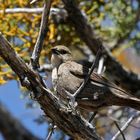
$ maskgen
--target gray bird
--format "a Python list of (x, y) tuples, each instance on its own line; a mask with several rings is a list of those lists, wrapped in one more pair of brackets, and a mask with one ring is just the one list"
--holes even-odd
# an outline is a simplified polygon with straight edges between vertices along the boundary
[[(95, 71), (91, 75), (89, 80), (82, 92), (78, 94), (75, 98), (79, 108), (81, 108), (85, 109), (89, 111), (94, 111), (104, 107), (115, 105), (118, 106), (125, 106), (140, 110), (140, 99), (134, 97), (113, 83), (106, 79), (102, 76), (98, 75)], [(88, 74), (89, 68), (86, 67), (73, 61), (71, 52), (67, 47), (60, 45), (53, 48), (52, 47), (52, 52), (51, 63), (53, 67), (52, 74), (52, 80), (54, 88), (60, 100), (67, 102), (69, 97), (69, 93), (74, 94), (75, 92), (80, 86)]]

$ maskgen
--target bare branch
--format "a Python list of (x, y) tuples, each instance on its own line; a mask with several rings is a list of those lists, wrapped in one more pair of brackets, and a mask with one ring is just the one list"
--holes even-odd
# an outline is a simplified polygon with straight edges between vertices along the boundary
[(116, 140), (121, 133), (122, 132), (126, 130), (131, 122), (140, 114), (138, 111), (137, 113), (131, 116), (128, 120), (123, 126), (121, 129), (121, 132), (119, 131), (113, 136), (111, 140)]
[(93, 112), (89, 120), (90, 124), (92, 121), (95, 117), (98, 112), (96, 111), (94, 112)]
[(99, 75), (102, 75), (105, 70), (104, 62), (104, 58), (102, 56), (99, 61), (99, 64), (97, 72)]
[(75, 139), (85, 139), (90, 140), (92, 139), (97, 140), (101, 139), (95, 132), (95, 130), (93, 126), (90, 123), (77, 113), (76, 112), (72, 113), (70, 113), (66, 107), (60, 103), (57, 97), (48, 89), (43, 85), (41, 80), (37, 73), (33, 71), (30, 67), (26, 65), (24, 61), (16, 54), (14, 50), (5, 38), (0, 34), (0, 56), (2, 57), (18, 76), (22, 81), (24, 81), (26, 81), (22, 79), (26, 79), (28, 80), (28, 84), (25, 82), (24, 86), (26, 86), (29, 90), (39, 94), (34, 98), (37, 100), (45, 114), (53, 120), (58, 127), (71, 137)]
[[(12, 14), (21, 13), (36, 14), (41, 14), (43, 10), (43, 7), (39, 8), (7, 8), (3, 10), (0, 10), (0, 14), (4, 13), (5, 14)], [(64, 13), (62, 14), (66, 15), (66, 13), (65, 9), (55, 8), (51, 8), (50, 11), (50, 15), (53, 14), (57, 14)]]
[[(103, 57), (101, 57), (101, 54), (99, 54), (99, 57), (97, 53), (97, 56), (95, 60), (95, 64), (97, 64), (97, 62), (99, 61), (99, 64), (98, 64), (99, 66), (98, 66), (98, 69), (97, 72), (98, 74), (101, 74), (104, 67), (103, 60), (105, 59)], [(89, 122), (92, 122), (92, 121), (95, 117), (98, 112), (96, 111), (92, 113), (91, 117), (90, 117)], [(100, 53), (102, 53), (102, 52), (100, 52)], [(96, 60), (99, 59), (99, 60)], [(99, 50), (98, 51), (99, 52)], [(100, 51), (101, 51), (101, 50)]]
[(115, 124), (123, 138), (123, 140), (126, 140), (122, 130), (121, 131), (120, 127), (116, 121), (114, 121)]
[(56, 127), (56, 125), (53, 125), (50, 129), (50, 130), (46, 139), (46, 140), (50, 140), (53, 133)]
[(3, 105), (4, 104), (0, 103), (0, 130), (2, 134), (6, 140), (20, 140), (18, 139), (23, 140), (39, 140), (39, 138), (38, 138), (29, 132), (18, 120), (11, 115)]
[(33, 0), (29, 3), (32, 4), (36, 2), (40, 0)]
[(34, 13), (39, 14), (37, 13), (42, 13), (43, 9), (44, 8), (7, 8), (3, 10), (0, 10), (0, 13), (12, 14), (19, 13), (32, 13), (30, 14)]
[[(86, 19), (82, 13), (77, 7), (75, 0), (62, 0), (68, 13), (69, 20), (73, 25), (75, 28), (75, 30), (81, 39), (84, 41), (95, 55), (100, 45), (97, 38), (95, 37), (93, 32), (93, 28), (88, 24)], [(110, 77), (119, 82), (124, 89), (129, 90), (134, 94), (138, 91), (139, 91), (140, 84), (140, 80), (139, 76), (131, 72), (126, 71), (119, 62), (115, 60), (115, 59), (107, 49), (107, 47), (104, 47), (105, 50), (104, 51), (105, 60), (106, 72), (112, 75)]]
[(93, 62), (91, 68), (88, 73), (86, 77), (80, 86), (73, 95), (76, 99), (76, 96), (78, 96), (78, 94), (82, 92), (86, 85), (93, 71), (97, 66), (99, 62), (102, 52), (103, 47), (102, 49), (102, 44), (101, 44), (99, 49), (95, 58), (95, 62)]
[(38, 37), (33, 51), (31, 59), (31, 63), (33, 67), (33, 68), (37, 69), (35, 68), (39, 68), (39, 59), (40, 55), (43, 45), (43, 43), (48, 31), (48, 19), (50, 11), (52, 0), (44, 0), (44, 7), (42, 17), (40, 29)]

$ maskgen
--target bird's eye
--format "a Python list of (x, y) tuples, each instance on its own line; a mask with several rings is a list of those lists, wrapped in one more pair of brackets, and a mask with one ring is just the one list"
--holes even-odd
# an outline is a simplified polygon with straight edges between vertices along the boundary
[(66, 54), (68, 52), (64, 50), (61, 50), (60, 53), (62, 54)]

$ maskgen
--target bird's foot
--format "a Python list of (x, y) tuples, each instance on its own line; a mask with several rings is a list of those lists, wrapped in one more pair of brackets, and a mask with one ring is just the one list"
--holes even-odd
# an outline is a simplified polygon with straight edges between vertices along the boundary
[(66, 94), (67, 92), (67, 97), (69, 100), (69, 108), (74, 111), (75, 111), (76, 108), (78, 104), (77, 103), (75, 100), (75, 96), (73, 95), (69, 92), (65, 90)]
[(78, 105), (76, 101), (73, 100), (73, 97), (72, 97), (69, 102), (69, 106), (74, 112), (77, 106)]

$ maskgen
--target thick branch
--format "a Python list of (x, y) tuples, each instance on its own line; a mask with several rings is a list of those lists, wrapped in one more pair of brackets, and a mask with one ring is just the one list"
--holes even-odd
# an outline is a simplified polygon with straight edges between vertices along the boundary
[[(84, 16), (81, 12), (77, 7), (76, 2), (73, 0), (62, 0), (68, 13), (69, 19), (73, 26), (74, 26), (77, 33), (80, 37), (88, 46), (92, 51), (95, 55), (96, 54), (98, 47), (99, 49), (100, 44), (98, 40), (94, 35), (93, 30), (93, 29), (87, 22), (87, 21)], [(113, 79), (119, 82), (120, 82), (121, 86), (126, 89), (131, 91), (132, 93), (135, 92), (139, 91), (140, 83), (140, 78), (135, 74), (131, 72), (126, 71), (118, 61), (116, 61), (109, 51), (108, 51), (106, 47), (104, 47), (105, 51), (104, 53), (105, 57), (105, 65), (107, 69), (106, 70), (109, 74), (110, 72)]]
[[(27, 66), (23, 60), (19, 57), (11, 47), (7, 40), (0, 34), (0, 55), (8, 64), (18, 76), (22, 81), (27, 88), (35, 93), (38, 93), (38, 95), (36, 98), (36, 99), (40, 104), (41, 108), (44, 110), (45, 114), (53, 120), (53, 122), (55, 122), (58, 127), (70, 136), (75, 139), (82, 139), (91, 140), (96, 139), (94, 140), (102, 139), (95, 133), (94, 129), (91, 124), (90, 124), (78, 114), (75, 112), (76, 113), (70, 112), (68, 112), (67, 108), (61, 105), (57, 98), (47, 89), (42, 85), (42, 82), (35, 72)], [(26, 81), (30, 81), (28, 82), (26, 84)]]
[(39, 140), (39, 138), (38, 138), (29, 132), (21, 123), (10, 114), (4, 106), (0, 103), (0, 130), (2, 134), (6, 140)]

